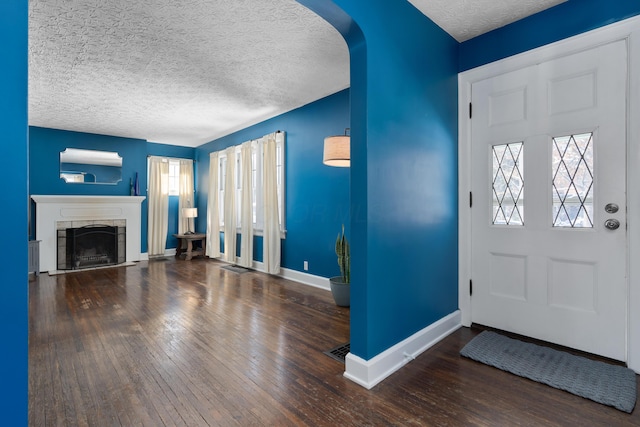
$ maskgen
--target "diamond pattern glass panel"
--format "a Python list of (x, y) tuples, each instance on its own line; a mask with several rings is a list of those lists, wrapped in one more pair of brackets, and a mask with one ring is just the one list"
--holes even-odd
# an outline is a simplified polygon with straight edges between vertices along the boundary
[(553, 200), (552, 215), (554, 227), (593, 228), (593, 185), (594, 181), (593, 144), (593, 133), (583, 134), (555, 137), (552, 142), (552, 194)]
[(524, 225), (523, 209), (524, 201), (523, 156), (523, 142), (519, 142), (493, 146), (493, 181), (492, 185), (493, 195), (493, 219), (492, 223), (495, 225)]

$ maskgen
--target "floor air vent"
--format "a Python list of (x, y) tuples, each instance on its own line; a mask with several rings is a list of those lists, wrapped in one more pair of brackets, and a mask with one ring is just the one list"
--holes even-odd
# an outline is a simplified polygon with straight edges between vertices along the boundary
[(250, 269), (236, 265), (228, 265), (221, 267), (221, 268), (237, 273), (243, 273), (251, 271)]
[(344, 363), (346, 355), (350, 352), (350, 344), (349, 342), (338, 346), (323, 353), (340, 362)]

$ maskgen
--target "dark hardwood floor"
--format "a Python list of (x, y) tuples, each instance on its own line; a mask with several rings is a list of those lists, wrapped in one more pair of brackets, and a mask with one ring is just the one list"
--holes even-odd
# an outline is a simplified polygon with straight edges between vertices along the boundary
[(78, 272), (55, 276), (43, 274), (29, 281), (30, 322), (29, 355), (29, 425), (34, 426), (379, 426), (607, 426), (640, 425), (640, 409), (627, 413), (461, 358), (458, 352), (478, 331), (463, 327), (369, 391), (342, 377), (344, 365), (322, 353), (349, 340), (349, 308), (336, 307), (329, 292), (255, 272), (238, 274), (221, 268), (224, 264), (203, 258), (186, 261), (169, 259), (139, 263), (135, 266)]

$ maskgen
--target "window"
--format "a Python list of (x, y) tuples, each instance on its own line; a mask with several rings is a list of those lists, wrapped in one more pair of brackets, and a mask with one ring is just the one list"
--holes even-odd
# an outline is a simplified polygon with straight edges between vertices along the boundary
[[(180, 158), (170, 158), (162, 157), (161, 161), (168, 164), (168, 196), (179, 196), (180, 188)], [(149, 161), (147, 167), (147, 172), (150, 170)], [(149, 175), (147, 174), (147, 182), (149, 182)]]
[(524, 225), (524, 190), (523, 167), (523, 142), (514, 143), (496, 145), (492, 147), (493, 169), (493, 180), (492, 184), (493, 202), (493, 218), (492, 223), (495, 225)]
[[(225, 189), (227, 177), (227, 161), (229, 161), (225, 152), (220, 152), (218, 157), (219, 165), (218, 171), (219, 193), (219, 217), (221, 226), (224, 226), (224, 215)], [(241, 183), (242, 171), (241, 162), (240, 147), (238, 146), (234, 153), (235, 159), (235, 176), (231, 177), (233, 180), (233, 187), (235, 190), (236, 218), (236, 224), (241, 224), (241, 212), (242, 190)]]
[(552, 141), (552, 207), (553, 227), (588, 228), (593, 228), (593, 190), (594, 176), (593, 133), (580, 134), (554, 137)]
[[(251, 172), (251, 187), (253, 195), (252, 214), (254, 233), (259, 235), (263, 231), (264, 217), (263, 188), (262, 184), (263, 174), (263, 145), (260, 140), (252, 141)], [(285, 208), (284, 204), (285, 184), (285, 163), (284, 138), (278, 138), (276, 147), (277, 165), (277, 186), (279, 210), (279, 220), (281, 232), (285, 232)], [(224, 226), (224, 211), (226, 175), (227, 154), (220, 150), (218, 158), (218, 189), (219, 217), (221, 226)], [(242, 187), (241, 182), (242, 172), (241, 151), (239, 145), (235, 153), (235, 165), (234, 182), (237, 220), (238, 228), (241, 221)]]
[(262, 197), (262, 191), (258, 184), (259, 182), (258, 177), (262, 175), (262, 153), (258, 151), (256, 143), (252, 148), (252, 190), (253, 194), (252, 201), (253, 199), (252, 214), (254, 228), (258, 229), (262, 229), (263, 222), (262, 217), (262, 209), (258, 209), (258, 206), (263, 206)]
[(179, 184), (180, 168), (180, 164), (179, 160), (169, 159), (169, 196), (179, 196)]
[(241, 152), (239, 146), (235, 153), (235, 192), (236, 216), (236, 224), (240, 225), (242, 220), (241, 216), (242, 202), (242, 171)]
[(219, 161), (219, 165), (218, 171), (219, 175), (218, 179), (219, 185), (219, 195), (218, 199), (219, 203), (219, 217), (221, 226), (224, 226), (224, 202), (226, 179), (226, 163), (227, 159), (225, 153), (220, 153), (218, 160)]
[(281, 231), (285, 229), (284, 224), (284, 214), (285, 210), (284, 201), (284, 139), (282, 139), (281, 142), (278, 142), (276, 150), (277, 166), (277, 182), (278, 194), (279, 216), (279, 223), (281, 227)]

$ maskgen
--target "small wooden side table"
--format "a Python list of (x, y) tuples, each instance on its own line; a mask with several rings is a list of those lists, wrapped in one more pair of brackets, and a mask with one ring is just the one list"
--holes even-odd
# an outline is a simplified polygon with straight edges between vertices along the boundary
[[(192, 234), (174, 234), (172, 235), (178, 239), (178, 245), (176, 249), (176, 253), (175, 257), (178, 258), (182, 255), (183, 251), (182, 247), (184, 242), (186, 242), (186, 255), (185, 260), (191, 260), (195, 256), (205, 256), (206, 240), (206, 234), (200, 233), (194, 233)], [(194, 249), (193, 243), (200, 241), (200, 248)]]

